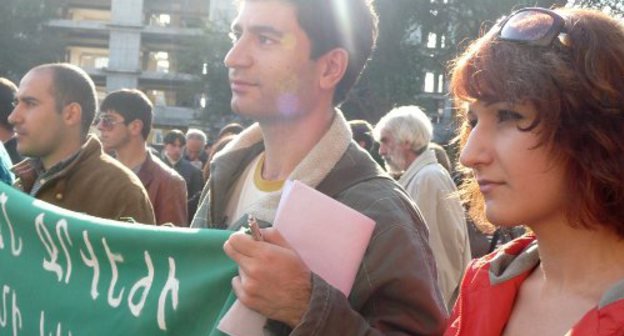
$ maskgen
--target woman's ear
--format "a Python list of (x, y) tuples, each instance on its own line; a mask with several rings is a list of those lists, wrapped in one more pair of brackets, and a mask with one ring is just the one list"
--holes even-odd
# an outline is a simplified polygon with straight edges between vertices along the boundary
[(320, 80), (319, 84), (322, 89), (332, 89), (336, 87), (345, 74), (349, 60), (349, 56), (346, 50), (342, 48), (334, 48), (319, 58), (319, 63), (321, 67)]

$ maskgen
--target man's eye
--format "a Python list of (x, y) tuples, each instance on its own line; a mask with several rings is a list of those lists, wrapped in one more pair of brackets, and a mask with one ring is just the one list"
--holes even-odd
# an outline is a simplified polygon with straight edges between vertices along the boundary
[(240, 37), (240, 34), (235, 32), (230, 32), (229, 34), (228, 32), (228, 37), (229, 37), (232, 43), (233, 43), (237, 42)]
[(275, 44), (275, 40), (269, 37), (264, 36), (260, 35), (259, 35), (258, 39), (260, 43), (260, 44), (265, 45)]

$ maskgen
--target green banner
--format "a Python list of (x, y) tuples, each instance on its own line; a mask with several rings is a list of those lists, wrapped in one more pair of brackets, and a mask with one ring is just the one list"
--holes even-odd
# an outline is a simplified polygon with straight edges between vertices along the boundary
[(236, 265), (224, 253), (222, 247), (231, 232), (219, 230), (198, 230), (149, 226), (112, 221), (65, 210), (33, 198), (0, 182), (0, 335), (74, 335), (185, 335), (221, 335), (216, 329), (217, 322), (233, 302), (231, 279), (237, 271)]

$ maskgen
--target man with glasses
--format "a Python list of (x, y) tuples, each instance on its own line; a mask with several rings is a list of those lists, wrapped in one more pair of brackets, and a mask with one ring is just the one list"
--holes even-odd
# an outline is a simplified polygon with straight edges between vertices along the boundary
[(105, 147), (115, 151), (116, 157), (120, 162), (137, 174), (147, 191), (154, 210), (157, 224), (171, 223), (177, 226), (188, 226), (187, 209), (187, 192), (185, 180), (174, 170), (164, 163), (148, 149), (146, 141), (151, 130), (153, 117), (152, 104), (144, 93), (138, 90), (122, 89), (111, 93), (101, 102), (100, 113), (96, 126), (100, 132), (100, 139)]
[(121, 164), (103, 152), (100, 142), (93, 136), (89, 134), (89, 128), (93, 121), (97, 104), (95, 89), (93, 82), (83, 70), (73, 65), (61, 63), (43, 65), (33, 68), (22, 78), (16, 96), (16, 105), (8, 119), (15, 129), (17, 140), (17, 149), (20, 154), (29, 158), (21, 162), (13, 168), (18, 179), (14, 185), (34, 197), (67, 209), (99, 217), (117, 220), (130, 218), (139, 223), (154, 224), (154, 213), (147, 194), (139, 179), (130, 171)]

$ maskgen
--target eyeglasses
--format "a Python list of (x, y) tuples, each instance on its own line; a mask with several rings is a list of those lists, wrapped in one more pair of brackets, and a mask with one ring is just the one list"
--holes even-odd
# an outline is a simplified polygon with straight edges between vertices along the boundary
[(94, 122), (95, 127), (96, 126), (100, 126), (101, 124), (101, 128), (106, 131), (110, 131), (118, 124), (125, 123), (122, 121), (116, 121), (112, 118), (109, 116), (99, 116)]
[(546, 47), (551, 45), (556, 40), (560, 40), (563, 45), (567, 44), (564, 19), (558, 14), (551, 10), (537, 7), (527, 7), (516, 11), (506, 17), (492, 29), (498, 28), (498, 39), (508, 41), (516, 42), (534, 46), (541, 46)]

